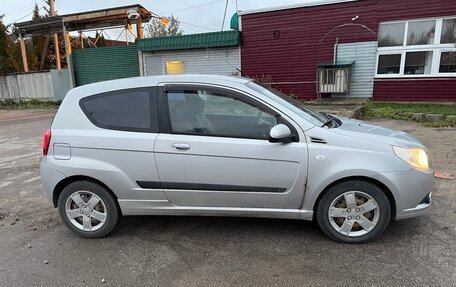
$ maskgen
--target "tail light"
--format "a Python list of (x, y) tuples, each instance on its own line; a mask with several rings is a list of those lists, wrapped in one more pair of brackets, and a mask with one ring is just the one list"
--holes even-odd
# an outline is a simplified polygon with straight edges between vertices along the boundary
[(50, 143), (51, 139), (51, 131), (49, 130), (47, 130), (44, 135), (43, 144), (43, 156), (46, 156), (48, 153)]

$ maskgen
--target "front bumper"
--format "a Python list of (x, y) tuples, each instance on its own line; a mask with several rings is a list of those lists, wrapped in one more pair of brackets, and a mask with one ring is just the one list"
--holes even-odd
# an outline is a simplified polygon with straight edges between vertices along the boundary
[(432, 192), (428, 195), (429, 199), (427, 202), (418, 204), (416, 207), (404, 210), (401, 214), (400, 216), (396, 216), (397, 221), (398, 220), (402, 219), (411, 218), (415, 217), (420, 216), (427, 213), (428, 210), (431, 205), (432, 201)]
[(412, 169), (405, 172), (391, 172), (381, 173), (373, 177), (376, 179), (385, 184), (392, 193), (395, 201), (396, 209), (395, 218), (396, 220), (414, 217), (422, 215), (426, 213), (431, 205), (431, 195), (435, 180), (434, 177), (434, 172), (431, 170), (425, 172)]

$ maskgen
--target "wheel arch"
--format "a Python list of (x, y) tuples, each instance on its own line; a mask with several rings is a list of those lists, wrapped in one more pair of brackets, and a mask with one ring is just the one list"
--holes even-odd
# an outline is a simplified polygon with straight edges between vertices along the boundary
[[(397, 210), (396, 203), (394, 196), (392, 192), (385, 184), (378, 180), (370, 177), (364, 176), (350, 176), (348, 177), (340, 178), (327, 185), (319, 195), (313, 206), (313, 210), (315, 211), (321, 199), (326, 192), (332, 187), (342, 182), (353, 180), (364, 181), (373, 184), (377, 186), (384, 192), (387, 197), (391, 207), (391, 220), (396, 220), (396, 214)], [(314, 221), (315, 219), (316, 212), (314, 212)]]
[(58, 200), (60, 195), (65, 187), (74, 182), (81, 181), (87, 181), (95, 183), (101, 186), (107, 190), (109, 192), (116, 202), (118, 206), (118, 207), (120, 211), (120, 208), (118, 204), (118, 199), (116, 195), (114, 193), (111, 188), (110, 188), (104, 183), (97, 179), (87, 176), (80, 175), (76, 175), (74, 176), (67, 177), (59, 182), (55, 187), (52, 196), (52, 200), (54, 207), (58, 207)]

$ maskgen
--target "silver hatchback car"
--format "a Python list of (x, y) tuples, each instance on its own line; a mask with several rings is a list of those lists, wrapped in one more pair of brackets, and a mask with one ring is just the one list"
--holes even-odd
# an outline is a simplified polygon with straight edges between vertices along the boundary
[(62, 103), (49, 130), (45, 133), (41, 166), (42, 183), (48, 198), (58, 210), (65, 225), (72, 231), (82, 237), (91, 238), (104, 237), (113, 230), (122, 215), (197, 215), (266, 217), (307, 220), (315, 220), (326, 235), (335, 240), (350, 243), (361, 243), (370, 241), (382, 234), (390, 221), (422, 215), (430, 206), (434, 175), (429, 166), (425, 147), (417, 139), (406, 133), (369, 124), (361, 121), (314, 112), (291, 98), (250, 79), (208, 75), (180, 75), (132, 78), (92, 84), (76, 88), (70, 91)]

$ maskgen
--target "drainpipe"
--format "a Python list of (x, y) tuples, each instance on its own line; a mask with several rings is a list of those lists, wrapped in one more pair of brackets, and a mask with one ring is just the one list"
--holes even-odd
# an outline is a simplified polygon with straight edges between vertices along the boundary
[(338, 46), (339, 40), (337, 36), (336, 41), (334, 45), (334, 50), (333, 63), (336, 64), (337, 62), (337, 58)]

